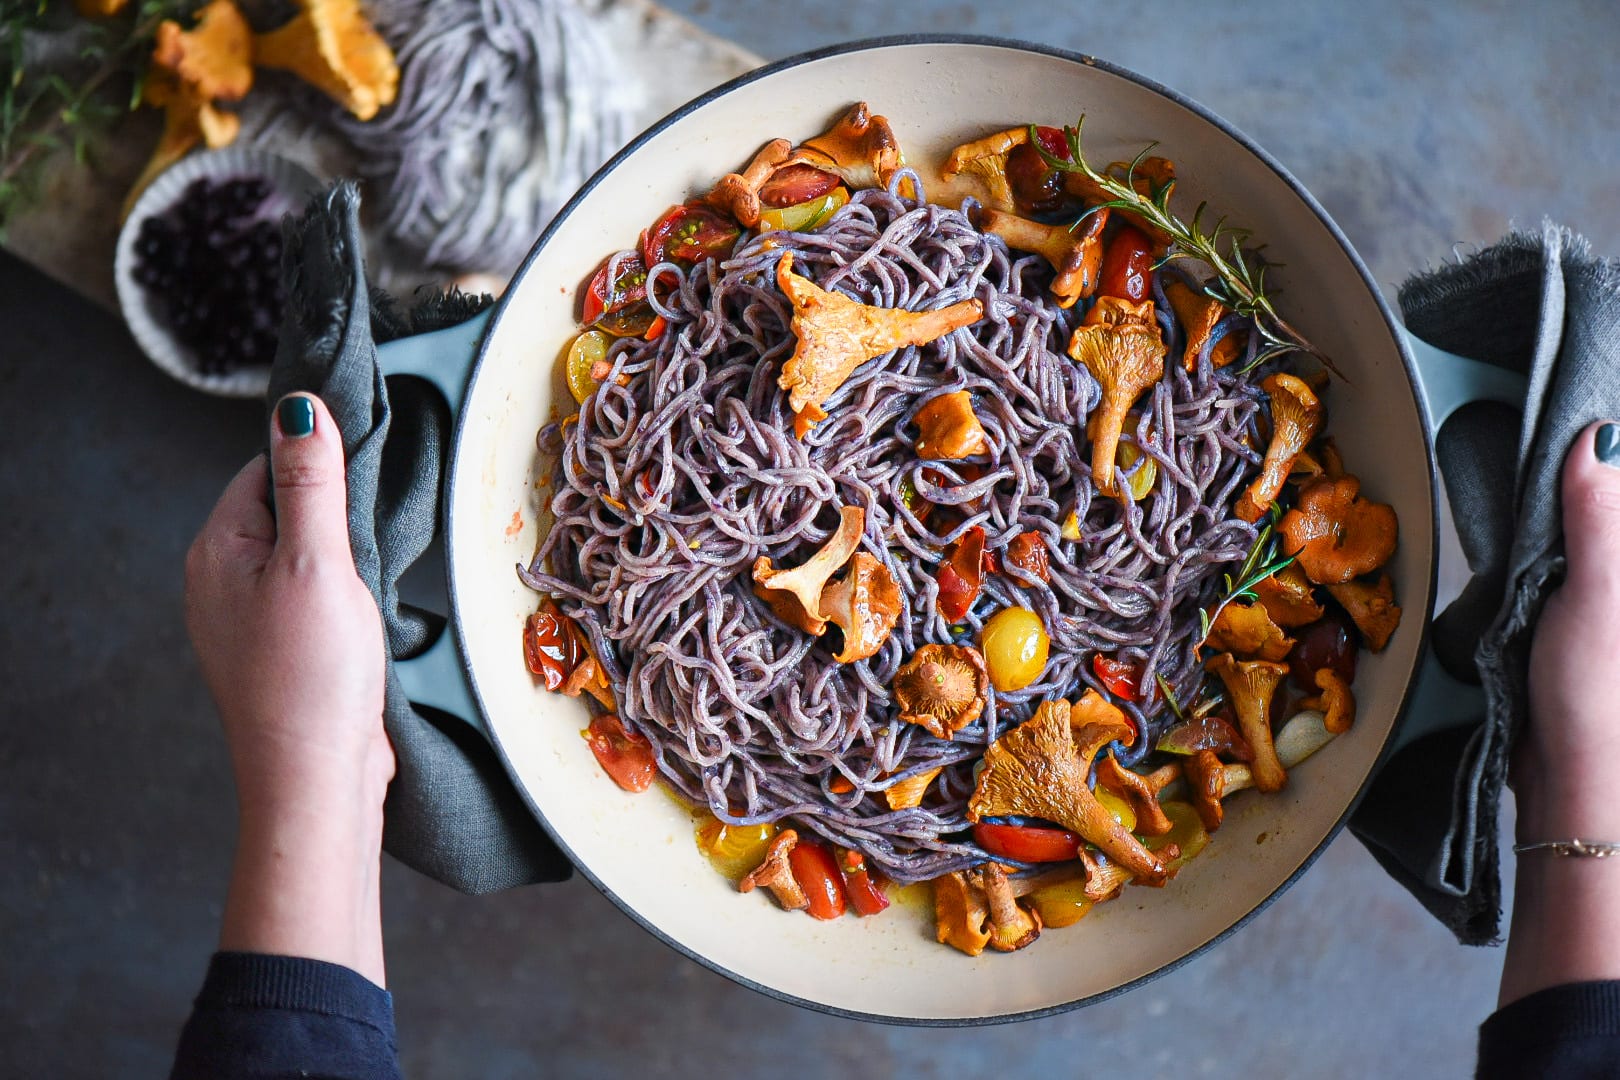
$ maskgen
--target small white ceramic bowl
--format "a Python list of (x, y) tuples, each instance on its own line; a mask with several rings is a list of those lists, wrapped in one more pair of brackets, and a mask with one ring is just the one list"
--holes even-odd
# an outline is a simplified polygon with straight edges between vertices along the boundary
[(136, 259), (135, 244), (144, 221), (172, 210), (192, 182), (200, 178), (217, 181), (238, 177), (260, 176), (270, 183), (271, 191), (255, 216), (259, 220), (279, 220), (285, 213), (302, 210), (304, 203), (319, 190), (322, 181), (300, 166), (262, 150), (240, 147), (191, 154), (158, 176), (136, 202), (119, 235), (115, 256), (115, 281), (122, 313), (134, 338), (154, 364), (179, 381), (213, 395), (237, 398), (262, 397), (269, 380), (269, 364), (245, 365), (223, 374), (203, 374), (190, 351), (174, 336), (161, 298), (135, 280)]

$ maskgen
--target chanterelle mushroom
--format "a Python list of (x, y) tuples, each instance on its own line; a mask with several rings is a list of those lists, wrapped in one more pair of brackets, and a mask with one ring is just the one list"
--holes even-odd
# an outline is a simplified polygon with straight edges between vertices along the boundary
[(999, 236), (1011, 248), (1040, 255), (1048, 260), (1056, 274), (1049, 289), (1061, 307), (1070, 307), (1079, 300), (1091, 296), (1097, 289), (1103, 253), (1102, 233), (1108, 218), (1108, 210), (1095, 212), (1086, 218), (1082, 228), (1073, 231), (1063, 224), (1046, 224), (994, 209), (985, 209), (980, 216), (980, 230)]
[(1088, 433), (1092, 442), (1091, 470), (1094, 484), (1101, 493), (1111, 496), (1120, 494), (1115, 479), (1115, 463), (1119, 437), (1133, 402), (1163, 376), (1166, 347), (1157, 327), (1129, 320), (1115, 325), (1083, 325), (1074, 330), (1068, 353), (1086, 367), (1102, 388), (1102, 399), (1088, 420)]
[(962, 174), (974, 177), (984, 186), (986, 197), (982, 200), (988, 208), (1010, 214), (1015, 208), (1015, 202), (1006, 173), (1008, 157), (1012, 150), (1028, 141), (1028, 127), (1021, 127), (1004, 130), (958, 146), (952, 150), (941, 170), (941, 176), (948, 184)]
[(1322, 584), (1340, 584), (1381, 567), (1392, 556), (1398, 541), (1398, 522), (1392, 507), (1360, 498), (1358, 479), (1350, 474), (1335, 480), (1317, 479), (1301, 489), (1298, 505), (1284, 515), (1278, 526), (1286, 553), (1294, 555), (1310, 580)]
[(893, 173), (904, 165), (904, 158), (892, 127), (885, 116), (870, 114), (866, 102), (857, 102), (834, 126), (824, 133), (803, 143), (797, 148), (796, 155), (807, 164), (839, 176), (852, 188), (887, 187)]
[(933, 880), (937, 941), (949, 945), (971, 956), (979, 956), (990, 939), (992, 933), (987, 926), (989, 915), (987, 899), (975, 881), (969, 881), (967, 872), (955, 871)]
[(819, 614), (840, 627), (843, 632), (843, 648), (835, 657), (840, 663), (848, 663), (871, 657), (883, 646), (900, 615), (902, 604), (899, 588), (886, 566), (869, 553), (857, 551), (850, 561), (848, 573), (842, 578), (826, 586), (820, 595)]
[(923, 405), (912, 418), (920, 433), (916, 446), (918, 458), (934, 460), (956, 460), (989, 452), (987, 436), (972, 407), (972, 397), (970, 391), (962, 390), (936, 396)]
[(891, 810), (912, 808), (920, 805), (927, 789), (943, 770), (943, 766), (938, 766), (894, 782), (884, 793), (888, 804)]
[(1032, 719), (1002, 735), (985, 751), (984, 764), (968, 807), (969, 818), (976, 821), (995, 816), (1022, 815), (1044, 818), (1070, 830), (1096, 846), (1135, 877), (1153, 885), (1167, 879), (1166, 860), (1177, 854), (1171, 848), (1159, 853), (1149, 852), (1097, 799), (1086, 783), (1093, 758), (1109, 741), (1133, 742), (1136, 732), (1120, 712), (1091, 690), (1082, 701), (1082, 720), (1071, 731), (1071, 705), (1065, 700), (1042, 702)]
[(1338, 734), (1348, 730), (1354, 723), (1356, 708), (1354, 693), (1351, 687), (1336, 670), (1330, 666), (1319, 669), (1314, 676), (1314, 682), (1321, 692), (1315, 697), (1302, 700), (1302, 705), (1321, 711), (1324, 715), (1323, 725), (1329, 733)]
[(711, 205), (729, 214), (740, 224), (748, 228), (756, 227), (760, 221), (761, 211), (760, 192), (766, 182), (777, 169), (794, 161), (794, 155), (791, 143), (786, 139), (776, 139), (769, 142), (758, 151), (741, 173), (727, 173), (705, 197)]
[(1253, 590), (1259, 602), (1278, 626), (1285, 628), (1298, 628), (1314, 622), (1323, 616), (1324, 608), (1313, 596), (1311, 585), (1299, 564), (1295, 562), (1255, 584)]
[(1039, 915), (1020, 906), (1014, 897), (1003, 867), (996, 862), (988, 862), (975, 871), (977, 882), (985, 894), (992, 927), (989, 943), (996, 950), (1006, 952), (1016, 951), (1034, 942), (1039, 936), (1042, 925)]
[[(1164, 287), (1165, 295), (1172, 310), (1187, 336), (1183, 357), (1183, 368), (1190, 373), (1195, 369), (1198, 355), (1209, 341), (1213, 328), (1231, 311), (1223, 303), (1205, 293), (1195, 290), (1179, 280), (1171, 279)], [(1241, 334), (1227, 333), (1211, 350), (1210, 359), (1213, 367), (1219, 369), (1236, 359), (1240, 352)]]
[(785, 252), (777, 265), (776, 282), (793, 304), (791, 328), (797, 340), (795, 351), (783, 367), (777, 383), (789, 393), (789, 403), (795, 414), (795, 433), (802, 439), (812, 425), (827, 416), (821, 406), (859, 365), (903, 346), (926, 344), (950, 332), (978, 321), (983, 315), (983, 303), (976, 299), (960, 301), (938, 310), (914, 311), (870, 306), (823, 289), (803, 276), (792, 274), (793, 253)]
[(1271, 506), (1287, 479), (1296, 457), (1315, 435), (1321, 424), (1322, 410), (1319, 400), (1302, 379), (1286, 373), (1275, 373), (1263, 380), (1261, 385), (1270, 398), (1273, 433), (1265, 454), (1260, 473), (1236, 503), (1235, 512), (1238, 517), (1249, 522), (1258, 521)]
[(366, 19), (357, 0), (300, 0), (301, 13), (287, 23), (254, 39), (254, 62), (261, 66), (289, 71), (315, 86), (361, 120), (369, 120), (396, 98), (400, 73), (392, 50)]
[(1281, 661), (1286, 658), (1294, 643), (1271, 618), (1266, 608), (1259, 604), (1228, 603), (1222, 607), (1210, 629), (1206, 643), (1214, 649), (1244, 657), (1275, 661)]
[(864, 529), (865, 513), (861, 507), (845, 507), (840, 510), (841, 521), (837, 530), (809, 560), (794, 569), (776, 569), (770, 558), (762, 556), (756, 559), (752, 571), (755, 594), (767, 602), (781, 620), (817, 636), (823, 633), (828, 619), (821, 614), (821, 601), (828, 579), (840, 569), (856, 551)]
[(989, 675), (984, 660), (977, 650), (967, 646), (927, 644), (917, 650), (894, 676), (893, 693), (900, 712), (899, 721), (918, 724), (938, 738), (949, 740), (955, 733), (976, 720), (981, 714), (989, 688)]
[(1385, 648), (1401, 619), (1401, 609), (1395, 602), (1391, 579), (1385, 572), (1373, 583), (1357, 580), (1327, 585), (1328, 591), (1350, 616), (1372, 651), (1379, 652)]
[(1263, 660), (1238, 661), (1229, 653), (1222, 653), (1207, 660), (1205, 667), (1216, 674), (1226, 686), (1228, 700), (1236, 713), (1240, 729), (1254, 756), (1252, 766), (1256, 787), (1263, 792), (1272, 793), (1286, 786), (1286, 772), (1275, 749), (1270, 723), (1271, 701), (1278, 684), (1288, 671), (1287, 665)]
[(194, 27), (188, 31), (172, 20), (165, 20), (157, 27), (151, 68), (141, 94), (144, 103), (165, 109), (165, 130), (156, 149), (129, 192), (122, 211), (126, 215), (153, 179), (201, 142), (213, 149), (232, 143), (241, 126), (237, 114), (216, 109), (213, 102), (241, 100), (252, 86), (251, 29), (232, 0), (214, 0), (199, 11)]
[(1223, 799), (1235, 791), (1245, 789), (1253, 784), (1253, 776), (1248, 764), (1223, 764), (1212, 750), (1200, 750), (1188, 758), (1184, 765), (1185, 775), (1192, 802), (1205, 829), (1213, 833), (1224, 821)]
[(738, 891), (746, 893), (758, 887), (768, 887), (784, 910), (798, 910), (808, 907), (808, 900), (792, 873), (789, 857), (798, 840), (796, 831), (790, 828), (779, 831), (771, 841), (762, 862), (739, 882)]

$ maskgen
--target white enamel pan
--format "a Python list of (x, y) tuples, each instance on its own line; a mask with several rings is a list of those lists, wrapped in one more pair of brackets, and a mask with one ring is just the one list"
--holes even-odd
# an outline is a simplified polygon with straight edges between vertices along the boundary
[[(1237, 930), (1306, 868), (1345, 822), (1381, 758), (1400, 742), (1462, 714), (1468, 691), (1425, 669), (1425, 632), (1434, 601), (1437, 545), (1436, 486), (1431, 431), (1456, 405), (1475, 396), (1514, 400), (1514, 387), (1494, 372), (1406, 339), (1361, 261), (1318, 203), (1269, 155), (1221, 119), (1176, 92), (1094, 58), (1029, 44), (974, 38), (904, 37), (839, 46), (773, 64), (707, 94), (661, 121), (608, 163), (547, 228), (492, 315), (451, 330), (392, 344), (383, 350), (387, 371), (427, 377), (441, 388), (457, 417), (444, 499), (450, 629), (427, 655), (402, 666), (412, 699), (459, 715), (493, 742), (533, 812), (578, 868), (629, 916), (667, 944), (745, 985), (804, 1006), (862, 1019), (917, 1024), (968, 1024), (1029, 1018), (1100, 1000), (1177, 966)], [(1394, 504), (1402, 530), (1392, 570), (1406, 617), (1385, 653), (1363, 657), (1354, 686), (1359, 706), (1356, 727), (1295, 770), (1283, 794), (1237, 796), (1212, 844), (1165, 889), (1137, 889), (1018, 953), (969, 957), (935, 942), (929, 912), (898, 904), (878, 918), (824, 922), (780, 911), (761, 894), (740, 896), (694, 848), (692, 819), (670, 797), (624, 794), (600, 771), (579, 734), (587, 719), (582, 704), (537, 688), (521, 660), (520, 626), (537, 602), (513, 572), (536, 548), (536, 432), (568, 398), (555, 375), (559, 353), (575, 332), (576, 289), (606, 254), (626, 246), (666, 208), (743, 163), (768, 138), (804, 139), (822, 131), (856, 99), (890, 117), (909, 161), (930, 164), (964, 140), (1020, 123), (1064, 124), (1085, 113), (1088, 156), (1099, 162), (1130, 156), (1151, 140), (1177, 164), (1183, 212), (1203, 199), (1262, 238), (1279, 263), (1284, 316), (1335, 359), (1347, 379), (1332, 390), (1332, 432), (1369, 496)]]

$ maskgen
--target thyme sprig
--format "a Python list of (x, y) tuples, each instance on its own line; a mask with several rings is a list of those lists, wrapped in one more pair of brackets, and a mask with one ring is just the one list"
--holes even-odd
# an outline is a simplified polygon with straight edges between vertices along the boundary
[(1207, 202), (1201, 202), (1187, 222), (1171, 211), (1169, 202), (1175, 183), (1174, 177), (1160, 184), (1149, 182), (1146, 195), (1135, 188), (1136, 169), (1158, 143), (1150, 143), (1129, 163), (1122, 178), (1093, 168), (1082, 153), (1081, 134), (1085, 118), (1083, 114), (1075, 125), (1062, 128), (1071, 159), (1058, 158), (1046, 149), (1031, 123), (1028, 138), (1050, 169), (1082, 175), (1110, 197), (1087, 210), (1074, 225), (1078, 226), (1089, 215), (1104, 209), (1127, 210), (1172, 239), (1172, 248), (1161, 263), (1177, 259), (1191, 259), (1203, 262), (1215, 273), (1204, 285), (1204, 291), (1239, 315), (1253, 320), (1262, 340), (1256, 356), (1244, 372), (1286, 352), (1301, 351), (1313, 356), (1334, 374), (1339, 374), (1330, 359), (1279, 315), (1272, 300), (1277, 291), (1267, 292), (1266, 273), (1275, 264), (1267, 261), (1259, 248), (1245, 248), (1253, 231), (1228, 224), (1224, 214), (1206, 229)]
[(1258, 584), (1291, 565), (1295, 560), (1294, 556), (1280, 557), (1278, 540), (1275, 530), (1282, 511), (1274, 502), (1254, 543), (1235, 576), (1230, 573), (1223, 575), (1225, 592), (1212, 609), (1200, 609), (1199, 614), (1201, 636), (1197, 647), (1202, 647), (1222, 610), (1232, 602), (1255, 601), (1259, 599), (1254, 590)]
[[(143, 0), (121, 15), (99, 20), (66, 16), (43, 0), (0, 3), (0, 60), (8, 69), (0, 79), (0, 237), (8, 221), (36, 195), (45, 165), (56, 153), (71, 151), (76, 165), (86, 164), (93, 139), (140, 103), (142, 80), (158, 25), (165, 19), (182, 17), (196, 6), (197, 0)], [(33, 63), (30, 48), (51, 35), (69, 35), (70, 55)]]

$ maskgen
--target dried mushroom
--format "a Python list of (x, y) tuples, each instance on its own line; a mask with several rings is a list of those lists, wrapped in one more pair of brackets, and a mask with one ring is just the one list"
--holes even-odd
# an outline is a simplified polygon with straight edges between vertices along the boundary
[(1056, 273), (1049, 289), (1061, 307), (1070, 307), (1080, 299), (1090, 297), (1097, 289), (1104, 249), (1101, 237), (1109, 215), (1106, 210), (1089, 215), (1079, 231), (1060, 224), (1046, 224), (994, 209), (986, 209), (980, 214), (981, 230), (998, 236), (1011, 248), (1044, 256)]
[(795, 433), (802, 439), (814, 424), (827, 416), (821, 406), (859, 365), (903, 346), (924, 344), (983, 318), (983, 303), (976, 299), (960, 301), (940, 310), (914, 311), (870, 306), (823, 289), (804, 277), (792, 273), (793, 253), (785, 252), (777, 265), (776, 282), (793, 304), (791, 328), (797, 340), (795, 351), (783, 367), (777, 383), (789, 394), (789, 403), (795, 414)]
[(919, 458), (931, 460), (956, 460), (988, 453), (990, 447), (986, 434), (972, 407), (972, 397), (969, 391), (961, 390), (936, 396), (928, 401), (918, 410), (913, 419), (920, 433), (915, 447)]
[(1358, 478), (1348, 475), (1335, 479), (1315, 479), (1301, 490), (1298, 505), (1285, 514), (1277, 528), (1283, 537), (1285, 553), (1294, 555), (1310, 580), (1322, 584), (1341, 584), (1379, 568), (1392, 556), (1398, 541), (1398, 522), (1392, 507), (1360, 498)]
[(955, 871), (932, 880), (934, 897), (937, 941), (951, 946), (971, 956), (979, 956), (991, 938), (988, 901), (976, 882), (970, 881), (966, 872)]
[(784, 910), (800, 910), (808, 907), (808, 899), (792, 873), (789, 857), (798, 840), (797, 832), (790, 828), (779, 831), (771, 841), (762, 862), (738, 883), (738, 892), (747, 893), (758, 887), (768, 887)]
[(1372, 652), (1382, 652), (1401, 620), (1401, 609), (1395, 602), (1391, 578), (1383, 572), (1375, 583), (1353, 580), (1327, 586), (1329, 592), (1350, 616)]
[(1236, 503), (1235, 514), (1249, 523), (1257, 521), (1269, 510), (1287, 479), (1296, 457), (1314, 437), (1322, 422), (1322, 407), (1317, 397), (1301, 379), (1283, 372), (1267, 376), (1260, 385), (1269, 395), (1273, 432), (1258, 476)]
[(894, 782), (884, 793), (890, 810), (910, 809), (919, 806), (927, 789), (942, 771), (943, 766), (938, 766)]
[(828, 131), (801, 144), (794, 155), (805, 163), (837, 175), (852, 188), (887, 187), (893, 174), (904, 165), (904, 158), (892, 127), (885, 116), (870, 114), (866, 102), (858, 102)]
[(1020, 906), (1015, 899), (1003, 867), (996, 862), (988, 862), (975, 871), (978, 885), (985, 895), (991, 923), (990, 946), (998, 951), (1009, 952), (1023, 948), (1035, 941), (1039, 936), (1042, 925), (1039, 915)]
[(241, 126), (237, 114), (215, 108), (214, 101), (239, 101), (251, 88), (253, 77), (251, 62), (252, 36), (248, 23), (231, 0), (215, 0), (198, 11), (195, 25), (188, 31), (172, 20), (164, 20), (157, 28), (152, 63), (142, 90), (142, 102), (165, 110), (165, 127), (158, 146), (128, 193), (122, 211), (126, 217), (140, 195), (154, 178), (200, 143), (215, 149), (233, 142)]
[[(1225, 304), (1204, 292), (1195, 290), (1179, 280), (1172, 279), (1164, 285), (1165, 296), (1178, 321), (1188, 335), (1183, 354), (1183, 368), (1190, 373), (1195, 369), (1198, 355), (1208, 343), (1215, 326), (1231, 312)], [(1228, 333), (1215, 344), (1210, 353), (1211, 365), (1218, 370), (1236, 359), (1241, 352), (1242, 336), (1236, 333)]]
[(1257, 583), (1252, 590), (1274, 623), (1283, 628), (1299, 628), (1314, 622), (1323, 616), (1325, 609), (1314, 597), (1311, 585), (1298, 563), (1294, 562)]
[(967, 646), (928, 644), (918, 649), (894, 676), (893, 691), (901, 722), (918, 724), (937, 738), (950, 740), (955, 732), (972, 723), (981, 715), (989, 689), (988, 671), (980, 652)]
[(825, 587), (820, 596), (819, 613), (823, 618), (838, 625), (843, 632), (843, 647), (836, 657), (839, 662), (848, 663), (871, 657), (881, 648), (892, 630), (902, 610), (902, 600), (898, 585), (885, 565), (868, 553), (857, 551), (850, 561), (848, 573), (841, 579)]
[(1125, 420), (1135, 400), (1164, 374), (1165, 345), (1156, 326), (1150, 328), (1134, 321), (1113, 325), (1082, 325), (1074, 331), (1068, 353), (1085, 367), (1102, 387), (1101, 401), (1088, 420), (1088, 434), (1092, 443), (1091, 468), (1093, 481), (1100, 492), (1112, 496), (1120, 494), (1115, 477), (1116, 451)]
[(253, 59), (260, 66), (288, 71), (318, 88), (360, 120), (368, 120), (396, 99), (400, 73), (392, 50), (366, 19), (357, 0), (300, 0), (301, 13), (279, 28), (254, 37)]
[(776, 170), (795, 162), (791, 143), (785, 139), (774, 139), (759, 150), (741, 173), (727, 173), (705, 197), (708, 203), (732, 217), (744, 227), (753, 228), (759, 224), (761, 213), (760, 191)]
[(1102, 757), (1096, 764), (1096, 783), (1119, 797), (1131, 807), (1136, 819), (1135, 833), (1146, 836), (1158, 836), (1169, 832), (1173, 825), (1158, 802), (1158, 793), (1181, 774), (1179, 765), (1172, 763), (1146, 775), (1137, 773), (1122, 766), (1111, 753)]
[[(977, 140), (960, 145), (953, 149), (941, 170), (941, 175), (948, 184), (962, 174), (970, 175), (982, 183), (987, 194), (983, 202), (988, 208), (1010, 214), (1015, 208), (1015, 202), (1006, 173), (1008, 157), (1012, 150), (1028, 142), (1028, 129), (1021, 127), (998, 132)], [(989, 227), (980, 225), (988, 232)]]
[(1256, 785), (1261, 791), (1269, 793), (1281, 790), (1286, 784), (1286, 772), (1276, 753), (1270, 719), (1272, 698), (1279, 683), (1288, 671), (1287, 665), (1263, 660), (1239, 661), (1229, 653), (1222, 653), (1206, 661), (1205, 667), (1221, 679), (1227, 690), (1227, 698), (1236, 713), (1239, 727), (1254, 756), (1252, 767)]
[(828, 581), (855, 553), (864, 529), (865, 511), (858, 507), (845, 507), (840, 510), (841, 521), (837, 530), (809, 560), (794, 569), (777, 569), (770, 558), (762, 556), (756, 559), (752, 571), (755, 594), (767, 602), (780, 619), (808, 633), (818, 636), (824, 632), (827, 620), (821, 613), (821, 600)]
[(1244, 658), (1278, 661), (1285, 659), (1295, 643), (1293, 639), (1286, 636), (1261, 604), (1228, 603), (1222, 607), (1211, 628), (1205, 643), (1218, 651), (1231, 653)]
[(1097, 799), (1087, 784), (1092, 761), (1103, 747), (1117, 739), (1128, 744), (1136, 738), (1134, 729), (1121, 712), (1090, 690), (1076, 707), (1064, 700), (1042, 702), (1032, 719), (1004, 734), (989, 746), (968, 810), (970, 819), (1015, 815), (1043, 818), (1068, 829), (1097, 847), (1136, 878), (1152, 884), (1162, 883), (1167, 875), (1165, 860), (1175, 855), (1149, 852)]
[(1314, 697), (1303, 700), (1300, 704), (1323, 712), (1325, 729), (1332, 734), (1340, 734), (1350, 729), (1354, 722), (1356, 711), (1356, 704), (1353, 690), (1341, 675), (1331, 667), (1325, 667), (1315, 672), (1314, 681), (1321, 693)]

